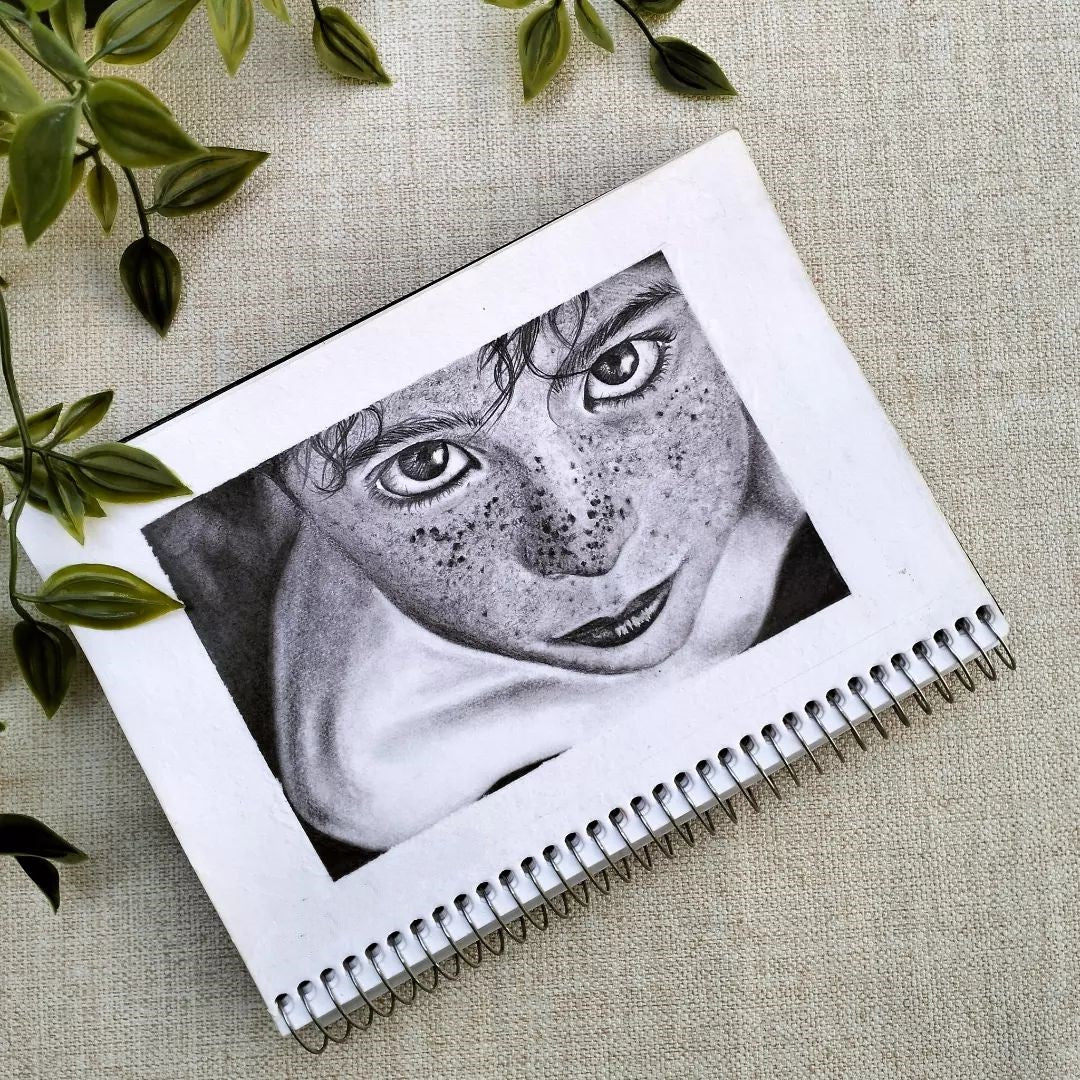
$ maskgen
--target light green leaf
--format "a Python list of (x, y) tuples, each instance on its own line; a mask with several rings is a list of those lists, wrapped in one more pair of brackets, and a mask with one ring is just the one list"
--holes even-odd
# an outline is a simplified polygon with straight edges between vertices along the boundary
[(69, 200), (77, 191), (82, 183), (86, 167), (86, 158), (78, 158), (73, 161), (72, 173), (69, 188)]
[(51, 27), (76, 53), (81, 54), (85, 29), (85, 9), (84, 0), (57, 0), (48, 8)]
[(53, 716), (62, 703), (69, 687), (76, 657), (75, 647), (69, 636), (59, 628), (43, 623), (19, 621), (13, 629), (13, 646), (19, 669), (24, 681), (48, 717)]
[(283, 0), (261, 0), (262, 6), (275, 17), (285, 24), (290, 24), (291, 20), (287, 7)]
[(28, 245), (33, 243), (56, 219), (70, 197), (74, 150), (80, 115), (78, 106), (70, 100), (48, 102), (25, 114), (20, 120), (12, 140), (9, 158), (10, 181), (24, 237)]
[(322, 64), (332, 72), (361, 82), (389, 85), (392, 81), (383, 68), (375, 46), (369, 35), (349, 14), (337, 7), (324, 7), (314, 21), (312, 39), (316, 54)]
[(130, 168), (153, 167), (181, 161), (203, 152), (204, 148), (183, 131), (168, 112), (146, 95), (136, 90), (126, 81), (104, 77), (93, 83), (87, 95), (91, 116), (91, 124), (105, 152), (119, 164)]
[(118, 204), (118, 195), (117, 186), (114, 178), (104, 161), (99, 161), (91, 171), (86, 183), (87, 199), (105, 234), (110, 231), (116, 215)]
[(30, 22), (31, 36), (36, 49), (43, 60), (63, 76), (69, 79), (75, 80), (86, 77), (88, 73), (86, 66), (81, 57), (63, 38), (48, 27), (36, 16), (32, 16)]
[(113, 390), (106, 390), (78, 399), (69, 407), (56, 428), (53, 441), (57, 443), (67, 443), (77, 439), (91, 430), (100, 423), (107, 413), (113, 401)]
[(177, 311), (181, 297), (182, 277), (179, 262), (171, 249), (157, 240), (140, 237), (126, 248), (121, 258), (119, 269), (124, 288), (135, 307), (163, 338), (166, 334)]
[(517, 10), (528, 6), (534, 2), (534, 0), (485, 0), (486, 3), (505, 9)]
[(519, 56), (525, 102), (529, 101), (544, 89), (562, 66), (568, 52), (571, 38), (570, 18), (564, 0), (552, 0), (528, 15), (519, 26), (517, 35)]
[(32, 13), (38, 13), (46, 11), (53, 0), (22, 0), (26, 9)]
[[(57, 403), (26, 417), (28, 431), (31, 441), (36, 444), (44, 440), (52, 432), (63, 409), (62, 403)], [(19, 448), (21, 443), (17, 426), (13, 426), (0, 433), (0, 447), (9, 448)]]
[(0, 109), (16, 114), (28, 112), (41, 104), (43, 99), (17, 59), (5, 48), (0, 47)]
[(84, 511), (83, 501), (79, 489), (65, 472), (53, 466), (49, 459), (45, 459), (45, 493), (49, 511), (55, 520), (81, 545), (84, 541), (84, 531), (83, 527)]
[(15, 128), (16, 124), (14, 116), (10, 113), (6, 111), (0, 110), (0, 156), (6, 156), (10, 148), (10, 144)]
[(254, 10), (252, 0), (206, 0), (206, 9), (214, 37), (230, 75), (235, 75), (249, 47), (254, 31)]
[(90, 447), (75, 454), (79, 485), (101, 500), (108, 502), (147, 502), (191, 493), (178, 477), (153, 455), (139, 448), (123, 443), (102, 443)]
[(0, 817), (0, 855), (21, 855), (42, 858), (69, 865), (84, 862), (89, 857), (35, 818), (20, 814), (2, 813)]
[(114, 64), (135, 64), (147, 62), (165, 49), (183, 25), (198, 0), (114, 0), (97, 21), (94, 42), (96, 51), (90, 62), (102, 59)]
[(33, 602), (44, 615), (62, 623), (98, 629), (119, 629), (141, 624), (182, 607), (181, 603), (122, 568), (101, 564), (74, 564), (57, 571), (48, 578)]
[(682, 0), (633, 0), (634, 5), (639, 12), (649, 15), (658, 15), (667, 14), (674, 11), (682, 2)]
[(587, 39), (595, 45), (610, 53), (614, 53), (615, 49), (614, 42), (606, 26), (589, 0), (575, 0), (575, 16), (581, 30)]
[(656, 41), (656, 46), (650, 49), (650, 67), (657, 80), (667, 89), (686, 95), (718, 98), (737, 96), (737, 91), (715, 61), (700, 49), (680, 39), (669, 37), (658, 37)]
[(251, 174), (269, 155), (264, 152), (224, 147), (210, 147), (205, 154), (162, 170), (156, 180), (155, 202), (152, 210), (166, 217), (187, 215), (215, 207), (234, 194)]

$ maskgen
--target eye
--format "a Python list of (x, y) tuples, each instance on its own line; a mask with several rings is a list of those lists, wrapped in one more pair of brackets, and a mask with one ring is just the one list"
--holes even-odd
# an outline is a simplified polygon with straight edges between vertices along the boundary
[(383, 491), (400, 499), (417, 499), (436, 495), (460, 482), (466, 474), (479, 466), (479, 462), (458, 445), (450, 442), (428, 441), (409, 446), (390, 459), (377, 474), (376, 485)]
[(664, 367), (665, 342), (653, 339), (633, 339), (615, 346), (602, 353), (588, 370), (584, 388), (585, 407), (592, 410), (625, 398), (638, 397), (658, 378)]

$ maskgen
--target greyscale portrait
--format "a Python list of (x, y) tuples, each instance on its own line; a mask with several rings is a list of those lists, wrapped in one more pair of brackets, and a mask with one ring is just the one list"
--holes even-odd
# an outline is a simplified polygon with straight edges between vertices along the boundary
[[(378, 402), (344, 402), (341, 421), (146, 526), (144, 533), (255, 741), (332, 877), (340, 877), (458, 809), (513, 781), (619, 719), (610, 706), (612, 686), (633, 689), (656, 674), (692, 674), (739, 654), (849, 595), (844, 580), (712, 348), (662, 254), (658, 252)], [(589, 711), (590, 698), (602, 692), (608, 707)]]

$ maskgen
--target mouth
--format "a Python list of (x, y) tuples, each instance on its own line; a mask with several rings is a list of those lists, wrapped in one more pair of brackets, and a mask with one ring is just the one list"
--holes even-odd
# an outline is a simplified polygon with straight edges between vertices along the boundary
[(641, 636), (652, 626), (663, 610), (670, 593), (675, 573), (663, 581), (635, 597), (616, 615), (592, 620), (556, 639), (555, 644), (572, 644), (603, 648), (625, 645)]

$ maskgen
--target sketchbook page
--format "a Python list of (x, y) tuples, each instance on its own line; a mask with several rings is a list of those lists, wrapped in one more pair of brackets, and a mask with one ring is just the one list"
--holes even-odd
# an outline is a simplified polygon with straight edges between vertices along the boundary
[[(364, 948), (379, 942), (384, 970), (400, 972), (386, 939), (443, 907), (455, 933), (470, 933), (452, 901), (542, 852), (699, 761), (934, 633), (993, 604), (809, 285), (738, 135), (731, 132), (146, 432), (134, 441), (173, 466), (195, 495), (165, 503), (119, 506), (89, 525), (81, 550), (46, 515), (28, 512), (20, 535), (42, 574), (74, 561), (118, 563), (183, 599), (187, 609), (120, 635), (75, 631), (178, 836), (273, 1013), (276, 997), (312, 979), (311, 1008), (331, 1011), (318, 974), (331, 968), (345, 997), (344, 957), (369, 991), (379, 984)], [(495, 906), (513, 910), (498, 886)]]

